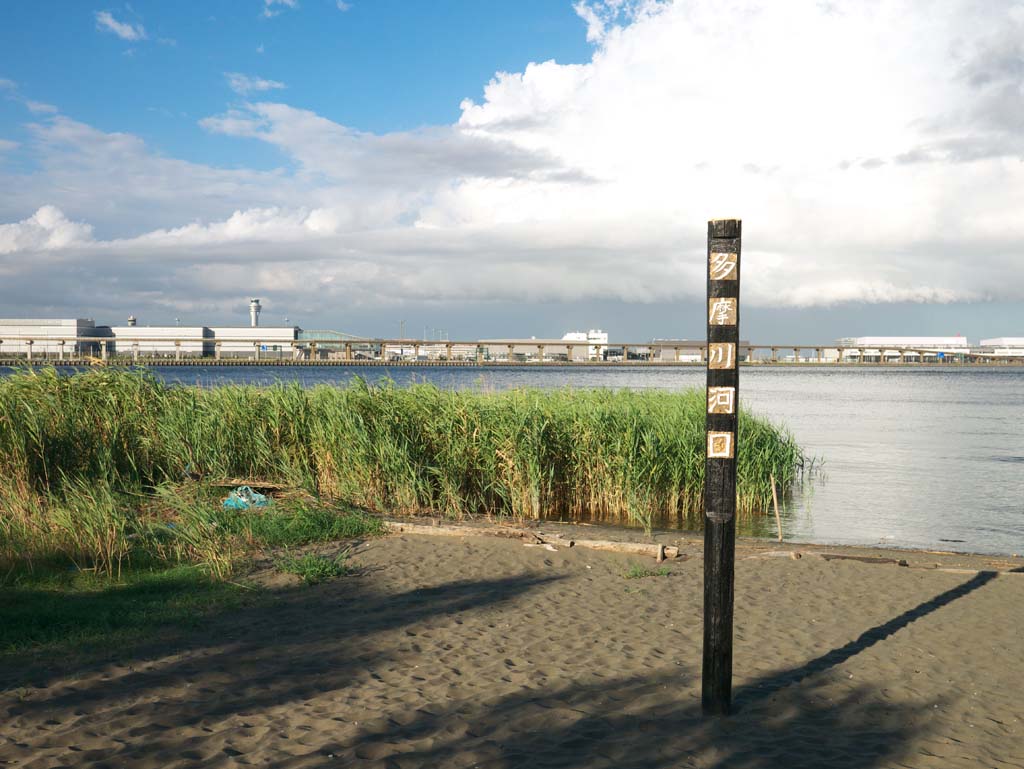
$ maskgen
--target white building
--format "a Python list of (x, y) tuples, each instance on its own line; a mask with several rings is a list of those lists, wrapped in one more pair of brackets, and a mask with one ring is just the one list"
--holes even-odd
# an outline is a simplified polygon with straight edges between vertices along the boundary
[(213, 343), (212, 353), (221, 357), (246, 358), (266, 357), (273, 358), (294, 358), (294, 342), (298, 336), (298, 328), (294, 326), (275, 327), (229, 326), (216, 326), (207, 328), (211, 335)]
[(700, 363), (703, 359), (701, 346), (706, 344), (702, 341), (675, 339), (661, 339), (655, 338), (652, 343), (657, 351), (656, 358), (663, 362)]
[(126, 326), (97, 327), (97, 336), (106, 337), (107, 354), (112, 355), (148, 358), (201, 357), (212, 353), (212, 336), (206, 327), (172, 326), (148, 326), (126, 325)]
[(587, 355), (589, 360), (599, 360), (603, 359), (608, 343), (609, 338), (608, 333), (598, 329), (591, 329), (586, 332), (576, 331), (565, 333), (562, 338), (563, 341), (579, 342), (589, 342), (587, 350)]
[(569, 361), (570, 347), (573, 362), (584, 362), (589, 360), (589, 349), (588, 340), (537, 338), (513, 338), (511, 339), (494, 339), (480, 340), (479, 344), (484, 350), (485, 359), (510, 362), (519, 361), (539, 361), (543, 355), (543, 362)]
[(94, 354), (95, 347), (92, 343), (76, 341), (78, 338), (94, 336), (97, 330), (92, 319), (0, 319), (0, 355), (6, 354), (29, 357), (74, 357), (81, 354)]
[(998, 338), (984, 339), (980, 341), (980, 351), (991, 355), (995, 357), (1024, 357), (1024, 337), (1002, 337)]
[[(903, 336), (868, 336), (838, 339), (835, 345), (842, 350), (843, 360), (859, 360), (863, 349), (863, 359), (869, 361), (898, 360), (902, 350), (908, 349), (920, 352), (925, 359), (935, 359), (946, 355), (965, 354), (970, 352), (968, 340), (960, 335), (954, 336), (921, 337)], [(904, 354), (906, 358), (917, 359), (917, 353)]]
[(404, 359), (411, 360), (447, 360), (466, 361), (476, 360), (480, 345), (469, 343), (435, 342), (425, 341), (411, 341), (405, 340), (400, 344), (389, 344), (386, 348), (386, 360)]

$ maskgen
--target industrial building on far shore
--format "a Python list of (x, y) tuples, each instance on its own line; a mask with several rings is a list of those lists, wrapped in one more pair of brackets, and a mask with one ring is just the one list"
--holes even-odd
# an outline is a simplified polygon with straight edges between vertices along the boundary
[(34, 358), (130, 357), (134, 359), (145, 358), (219, 357), (230, 358), (278, 358), (296, 356), (295, 342), (301, 330), (296, 326), (270, 327), (257, 325), (261, 308), (260, 299), (251, 299), (250, 304), (250, 326), (140, 326), (135, 317), (130, 315), (125, 325), (96, 325), (92, 319), (0, 319), (0, 355)]
[[(559, 338), (507, 338), (455, 341), (363, 338), (335, 331), (304, 330), (296, 326), (259, 326), (260, 299), (250, 300), (248, 326), (145, 326), (131, 315), (124, 325), (98, 325), (91, 319), (0, 319), (0, 357), (9, 359), (48, 360), (116, 359), (137, 361), (201, 359), (270, 362), (307, 361), (369, 363), (463, 362), (468, 363), (637, 363), (702, 364), (707, 353), (705, 340), (660, 338), (632, 343), (610, 341), (608, 332), (598, 329), (567, 332)], [(742, 339), (736, 347), (736, 360), (753, 363), (926, 363), (961, 362), (1024, 363), (1024, 337), (992, 337), (972, 346), (964, 336), (866, 336), (841, 338), (831, 345), (813, 344), (801, 346), (751, 343)]]

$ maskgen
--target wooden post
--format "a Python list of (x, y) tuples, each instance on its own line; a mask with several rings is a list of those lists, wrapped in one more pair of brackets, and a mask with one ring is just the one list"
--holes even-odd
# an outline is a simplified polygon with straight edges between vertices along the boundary
[(781, 523), (776, 486), (773, 474), (769, 476), (772, 489), (772, 495), (774, 512), (777, 525), (777, 534), (779, 543), (783, 541), (783, 533)]
[(731, 711), (735, 539), (738, 366), (741, 220), (725, 219), (708, 222), (707, 336), (708, 352), (707, 377), (706, 454), (704, 516), (704, 619), (702, 685), (702, 709), (706, 715), (725, 715)]

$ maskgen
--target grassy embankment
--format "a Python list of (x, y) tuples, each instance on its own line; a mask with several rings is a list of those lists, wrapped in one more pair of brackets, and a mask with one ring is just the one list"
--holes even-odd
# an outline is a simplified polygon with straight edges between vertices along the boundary
[[(217, 578), (226, 578), (241, 560), (259, 549), (363, 535), (380, 529), (378, 520), (360, 511), (396, 513), (436, 512), (452, 518), (479, 515), (531, 520), (546, 515), (644, 525), (695, 519), (700, 510), (704, 467), (704, 405), (702, 393), (576, 391), (448, 392), (428, 385), (371, 387), (227, 386), (210, 389), (165, 386), (149, 375), (106, 369), (63, 377), (47, 369), (0, 380), (0, 583), (22, 580), (27, 572), (57, 565), (116, 578), (128, 564), (136, 570), (194, 566)], [(763, 513), (771, 501), (770, 475), (785, 488), (800, 470), (801, 452), (785, 432), (744, 412), (740, 418), (739, 514)], [(234, 477), (276, 482), (297, 491), (265, 511), (224, 511), (218, 503), (225, 492), (208, 484)]]

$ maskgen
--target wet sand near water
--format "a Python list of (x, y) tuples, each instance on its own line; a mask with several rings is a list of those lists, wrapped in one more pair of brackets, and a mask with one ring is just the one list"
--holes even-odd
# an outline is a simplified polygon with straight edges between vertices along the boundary
[(670, 576), (624, 579), (631, 564), (657, 569), (653, 559), (584, 549), (527, 547), (520, 541), (481, 536), (449, 537), (400, 534), (363, 543), (351, 558), (358, 574), (315, 587), (285, 586), (271, 604), (219, 616), (184, 642), (113, 664), (27, 675), (0, 665), (0, 765), (19, 767), (494, 767), (524, 769), (604, 767), (1024, 767), (1024, 573), (971, 570), (1020, 567), (1022, 560), (906, 553), (909, 565), (814, 557), (808, 550), (888, 559), (895, 553), (802, 547), (799, 560), (764, 541), (739, 543), (736, 568), (734, 716), (704, 720), (700, 711), (702, 568), (697, 539), (681, 539), (684, 557), (666, 563)]

